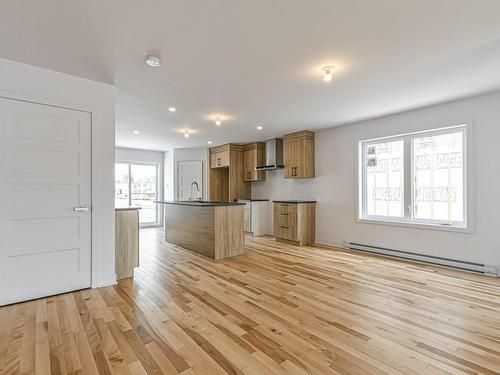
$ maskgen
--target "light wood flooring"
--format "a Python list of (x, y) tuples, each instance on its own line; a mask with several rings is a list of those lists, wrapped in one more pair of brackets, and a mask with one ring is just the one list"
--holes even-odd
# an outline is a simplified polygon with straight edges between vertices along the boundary
[(215, 262), (163, 242), (161, 230), (149, 229), (141, 231), (141, 264), (134, 279), (127, 279), (112, 287), (81, 291), (0, 308), (0, 374), (259, 374), (496, 374), (500, 373), (500, 284), (498, 279), (473, 274), (339, 250), (294, 246), (275, 242), (269, 238), (247, 238), (248, 255)]

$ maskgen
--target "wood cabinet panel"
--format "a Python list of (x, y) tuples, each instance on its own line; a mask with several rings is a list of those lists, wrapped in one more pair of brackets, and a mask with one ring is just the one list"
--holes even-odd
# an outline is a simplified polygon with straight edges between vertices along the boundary
[(264, 163), (265, 155), (265, 144), (262, 142), (255, 142), (243, 146), (243, 165), (244, 181), (262, 181), (266, 179), (266, 175), (265, 171), (260, 171), (256, 170), (256, 167)]
[(281, 224), (275, 224), (275, 237), (286, 240), (293, 241), (297, 241), (297, 227)]
[(231, 202), (236, 199), (250, 199), (251, 189), (250, 183), (244, 180), (243, 161), (243, 146), (234, 144), (226, 144), (226, 145), (215, 147), (210, 149), (210, 159), (211, 167), (209, 171), (209, 199), (228, 202)]
[(285, 174), (285, 178), (292, 178), (296, 179), (303, 178), (311, 178), (315, 177), (315, 152), (314, 133), (310, 131), (303, 131), (284, 136), (284, 154)]
[(315, 203), (276, 203), (274, 205), (274, 234), (277, 240), (293, 241), (299, 245), (306, 245), (313, 244), (315, 240)]
[(287, 212), (277, 211), (275, 212), (276, 222), (281, 225), (286, 225), (297, 226), (297, 213), (295, 212)]
[(139, 210), (116, 210), (115, 215), (115, 269), (117, 280), (125, 278), (129, 278), (134, 276), (134, 268), (139, 266)]
[(274, 203), (274, 207), (275, 211), (288, 212), (297, 212), (297, 204), (291, 203)]
[(211, 168), (213, 168), (228, 167), (230, 163), (230, 156), (229, 151), (219, 151), (221, 152), (212, 153), (210, 157), (211, 164)]

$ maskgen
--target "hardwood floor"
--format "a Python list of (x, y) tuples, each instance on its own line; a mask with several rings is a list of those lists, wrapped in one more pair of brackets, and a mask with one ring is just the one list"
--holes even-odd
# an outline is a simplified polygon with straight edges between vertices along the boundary
[(135, 279), (122, 280), (117, 286), (77, 292), (0, 308), (0, 374), (178, 374), (380, 374), (458, 374), (500, 374), (500, 283), (498, 279), (462, 272), (398, 261), (351, 252), (309, 247), (296, 247), (266, 238), (247, 238), (248, 255), (214, 262), (163, 242), (161, 230), (149, 229), (141, 232), (141, 267), (137, 270)]

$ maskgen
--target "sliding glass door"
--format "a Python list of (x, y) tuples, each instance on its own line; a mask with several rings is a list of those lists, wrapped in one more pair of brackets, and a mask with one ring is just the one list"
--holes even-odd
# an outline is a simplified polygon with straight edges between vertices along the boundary
[(137, 206), (141, 208), (139, 216), (140, 224), (146, 226), (160, 225), (159, 217), (158, 205), (153, 202), (158, 199), (158, 164), (129, 163), (121, 162), (115, 164), (115, 207)]

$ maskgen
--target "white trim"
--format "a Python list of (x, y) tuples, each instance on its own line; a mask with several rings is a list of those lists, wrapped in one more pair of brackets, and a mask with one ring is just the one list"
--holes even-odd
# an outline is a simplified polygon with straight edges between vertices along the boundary
[[(356, 203), (355, 222), (362, 223), (378, 224), (413, 228), (439, 230), (467, 233), (473, 233), (473, 222), (472, 211), (473, 206), (472, 181), (469, 165), (473, 165), (472, 155), (470, 151), (472, 147), (472, 120), (462, 122), (457, 125), (431, 129), (383, 137), (357, 141), (356, 164), (357, 171), (356, 178), (357, 199)], [(413, 174), (413, 143), (415, 135), (426, 135), (447, 134), (454, 129), (461, 129), (463, 136), (463, 177), (464, 181), (463, 188), (463, 198), (464, 222), (445, 222), (437, 220), (429, 220), (413, 218), (413, 196), (412, 192)], [(404, 166), (405, 170), (404, 179), (404, 217), (370, 216), (366, 213), (366, 167), (364, 162), (366, 149), (368, 145), (382, 141), (395, 141), (405, 139)]]
[(431, 223), (415, 222), (396, 220), (382, 219), (366, 219), (356, 218), (355, 221), (362, 224), (373, 224), (391, 226), (400, 227), (404, 227), (418, 229), (424, 229), (446, 231), (464, 233), (473, 233), (472, 229), (467, 227), (459, 226), (437, 224)]
[(109, 274), (105, 275), (101, 275), (92, 282), (92, 288), (97, 288), (104, 287), (117, 284), (116, 274)]

